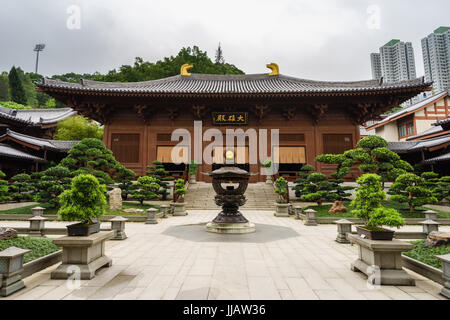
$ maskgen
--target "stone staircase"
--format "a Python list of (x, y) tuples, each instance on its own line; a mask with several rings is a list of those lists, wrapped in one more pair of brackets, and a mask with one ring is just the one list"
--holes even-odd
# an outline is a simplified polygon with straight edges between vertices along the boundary
[[(274, 193), (272, 185), (261, 182), (259, 183), (253, 183), (249, 184), (245, 194), (247, 201), (245, 205), (241, 207), (242, 209), (253, 210), (266, 210), (270, 211), (275, 209), (274, 204), (278, 196)], [(185, 200), (187, 204), (186, 208), (192, 210), (206, 210), (211, 209), (216, 210), (220, 208), (215, 204), (214, 199), (216, 194), (213, 189), (212, 184), (203, 182), (198, 182), (195, 184), (189, 184), (187, 192), (185, 196)]]

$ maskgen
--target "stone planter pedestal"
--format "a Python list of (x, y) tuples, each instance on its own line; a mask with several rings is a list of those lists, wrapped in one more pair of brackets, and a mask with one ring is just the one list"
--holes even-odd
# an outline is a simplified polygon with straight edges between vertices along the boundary
[(45, 210), (45, 208), (41, 207), (37, 206), (39, 207), (35, 207), (31, 209), (32, 215), (35, 216), (42, 216)]
[(194, 184), (198, 183), (196, 181), (196, 175), (190, 175), (189, 184)]
[(25, 287), (22, 277), (24, 256), (27, 253), (32, 251), (19, 248), (15, 247), (10, 247), (0, 252), (0, 296), (6, 297), (19, 290)]
[(318, 213), (314, 210), (312, 209), (308, 209), (303, 211), (306, 216), (306, 220), (304, 224), (304, 225), (309, 226), (317, 226), (316, 213)]
[(267, 175), (266, 178), (266, 184), (270, 184), (273, 185), (272, 175), (271, 177), (271, 175)]
[(186, 208), (186, 202), (176, 202), (172, 203), (174, 207), (173, 216), (185, 216), (187, 215)]
[(350, 242), (347, 238), (347, 234), (350, 233), (351, 233), (352, 225), (353, 223), (350, 221), (345, 219), (341, 219), (335, 222), (337, 225), (337, 230), (338, 234), (336, 240), (336, 242), (341, 243), (350, 243)]
[(289, 203), (275, 203), (276, 208), (276, 212), (274, 214), (275, 216), (280, 217), (289, 217)]
[(125, 223), (129, 220), (121, 216), (117, 216), (111, 219), (110, 218), (111, 225), (111, 229), (115, 231), (116, 231), (115, 236), (110, 240), (123, 240), (127, 238), (127, 236), (125, 232)]
[(158, 210), (154, 208), (150, 208), (148, 209), (147, 210), (147, 217), (145, 223), (146, 224), (156, 224), (158, 223), (156, 218), (156, 214)]
[(113, 264), (111, 259), (105, 255), (105, 241), (114, 237), (116, 231), (101, 231), (88, 236), (80, 236), (76, 237), (72, 236), (67, 236), (59, 238), (53, 240), (53, 243), (63, 249), (62, 264), (51, 273), (51, 279), (67, 279), (70, 277), (78, 277), (74, 273), (80, 272), (79, 279), (84, 280), (88, 280), (95, 277), (95, 272), (102, 267), (106, 266), (109, 267)]
[[(359, 271), (374, 279), (376, 284), (385, 285), (396, 285), (413, 286), (415, 285), (415, 281), (407, 272), (402, 269), (402, 262), (401, 253), (407, 251), (412, 250), (414, 246), (409, 243), (397, 240), (369, 240), (362, 238), (358, 235), (352, 234), (347, 234), (347, 237), (350, 242), (358, 245), (359, 259), (355, 260), (351, 265), (351, 271)], [(379, 274), (375, 269), (374, 273), (374, 268), (379, 267)]]
[(28, 219), (30, 223), (29, 231), (29, 235), (35, 237), (44, 237), (44, 234), (45, 222), (47, 219), (39, 215), (35, 216), (31, 217), (33, 218)]
[(443, 276), (442, 276), (445, 282), (444, 281), (444, 286), (442, 290), (441, 289), (441, 294), (447, 298), (450, 299), (450, 254), (446, 254), (446, 255), (435, 256), (442, 261)]

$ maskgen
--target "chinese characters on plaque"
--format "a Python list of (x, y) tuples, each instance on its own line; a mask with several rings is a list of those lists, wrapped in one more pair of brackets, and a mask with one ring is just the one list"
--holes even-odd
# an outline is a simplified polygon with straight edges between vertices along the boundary
[(212, 116), (213, 125), (247, 125), (248, 123), (248, 112), (214, 112), (213, 111)]

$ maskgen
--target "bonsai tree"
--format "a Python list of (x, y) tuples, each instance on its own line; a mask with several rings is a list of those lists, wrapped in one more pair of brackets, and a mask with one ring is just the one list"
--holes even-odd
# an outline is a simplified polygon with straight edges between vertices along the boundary
[(14, 182), (10, 185), (10, 190), (12, 191), (12, 195), (11, 196), (13, 200), (19, 202), (23, 200), (31, 200), (32, 198), (31, 192), (33, 189), (31, 182), (31, 178), (30, 175), (22, 173), (23, 174), (17, 174), (10, 179)]
[(160, 185), (156, 182), (158, 181), (155, 177), (144, 176), (140, 177), (139, 177), (135, 185), (135, 190), (132, 191), (133, 198), (137, 200), (142, 204), (143, 204), (144, 200), (148, 200), (156, 198), (158, 198), (158, 190), (160, 189)]
[(166, 200), (168, 193), (167, 191), (169, 187), (169, 185), (168, 181), (172, 181), (174, 177), (168, 177), (169, 172), (165, 170), (164, 166), (162, 162), (156, 160), (152, 162), (153, 166), (147, 166), (147, 174), (152, 177), (156, 179), (156, 183), (160, 186), (160, 188), (157, 192), (162, 198), (162, 200)]
[(450, 184), (450, 176), (444, 176), (439, 179), (439, 174), (432, 172), (424, 172), (420, 175), (424, 180), (424, 186), (429, 189), (434, 197), (439, 201), (446, 199), (449, 200)]
[(382, 207), (381, 201), (385, 199), (386, 195), (381, 186), (381, 177), (376, 174), (372, 174), (368, 173), (361, 176), (355, 181), (359, 184), (359, 188), (357, 189), (355, 199), (351, 201), (350, 206), (353, 215), (363, 220), (368, 229), (376, 230), (383, 225), (394, 227), (401, 227), (405, 222), (396, 209)]
[(8, 182), (5, 180), (3, 179), (6, 177), (5, 173), (0, 170), (0, 203), (3, 202), (5, 202), (11, 200), (11, 198), (9, 194), (9, 189)]
[(68, 156), (61, 161), (59, 165), (66, 167), (73, 172), (73, 175), (82, 174), (91, 174), (98, 178), (99, 182), (102, 184), (110, 184), (114, 183), (114, 180), (120, 178), (120, 172), (125, 169), (114, 157), (111, 150), (107, 149), (101, 140), (94, 138), (85, 138), (75, 145), (71, 149), (68, 153)]
[(327, 177), (324, 174), (315, 172), (310, 174), (307, 178), (307, 183), (303, 189), (301, 199), (302, 199), (308, 202), (316, 202), (320, 207), (324, 201), (333, 201), (338, 200), (337, 192), (332, 192), (334, 191), (332, 183), (329, 182)]
[(133, 171), (122, 166), (121, 168), (118, 168), (117, 172), (116, 181), (119, 182), (118, 188), (119, 187), (122, 191), (122, 199), (125, 200), (129, 197), (127, 196), (132, 193), (134, 189), (134, 185), (132, 181), (134, 179), (135, 179), (136, 175)]
[(438, 202), (431, 189), (425, 186), (425, 179), (412, 173), (406, 173), (399, 176), (392, 185), (388, 193), (392, 195), (390, 199), (402, 203), (408, 203), (410, 212), (415, 212), (415, 207), (420, 206), (427, 204), (432, 204)]
[(279, 198), (277, 201), (279, 203), (286, 203), (287, 201), (288, 187), (288, 183), (284, 177), (279, 177), (275, 182), (275, 187), (274, 192), (278, 194)]
[(56, 166), (48, 169), (42, 172), (39, 176), (39, 180), (37, 180), (35, 185), (37, 193), (34, 198), (35, 201), (40, 202), (47, 203), (54, 208), (58, 208), (60, 203), (58, 198), (61, 193), (70, 188), (72, 176), (70, 171), (68, 168), (61, 166)]
[(58, 212), (59, 217), (63, 220), (68, 221), (80, 221), (81, 223), (86, 225), (95, 223), (94, 219), (96, 219), (105, 213), (106, 198), (105, 197), (106, 187), (100, 184), (97, 178), (89, 174), (80, 174), (72, 179), (71, 188), (63, 192), (59, 197), (61, 206)]
[(294, 181), (294, 185), (292, 189), (295, 191), (295, 196), (299, 198), (302, 196), (303, 191), (304, 187), (308, 184), (308, 180), (307, 179), (310, 173), (316, 170), (315, 169), (314, 167), (308, 164), (304, 164), (306, 165), (303, 165), (298, 174), (298, 178)]
[(185, 184), (183, 179), (178, 179), (175, 184), (174, 189), (174, 193), (176, 196), (176, 202), (184, 202), (184, 195), (185, 195), (187, 191), (185, 187)]
[(332, 164), (336, 165), (336, 171), (330, 175), (332, 176), (328, 180), (331, 184), (331, 188), (336, 194), (335, 200), (343, 201), (348, 200), (352, 193), (346, 192), (355, 188), (351, 186), (344, 186), (341, 184), (345, 182), (344, 178), (349, 172), (351, 166), (356, 162), (352, 159), (348, 158), (342, 154), (335, 155), (333, 154), (324, 154), (316, 157), (315, 161), (328, 164)]

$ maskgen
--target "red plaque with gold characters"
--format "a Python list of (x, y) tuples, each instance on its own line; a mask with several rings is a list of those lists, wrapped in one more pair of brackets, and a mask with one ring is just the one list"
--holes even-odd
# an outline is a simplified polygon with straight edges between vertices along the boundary
[(212, 121), (214, 125), (247, 125), (248, 123), (248, 112), (213, 112), (212, 115)]

